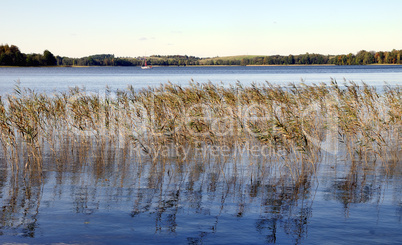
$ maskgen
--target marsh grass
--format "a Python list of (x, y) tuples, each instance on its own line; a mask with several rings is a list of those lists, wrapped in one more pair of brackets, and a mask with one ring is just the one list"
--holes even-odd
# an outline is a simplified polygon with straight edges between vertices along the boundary
[[(301, 183), (307, 178), (305, 173), (314, 173), (323, 153), (344, 155), (347, 161), (395, 163), (401, 159), (402, 103), (401, 86), (384, 86), (383, 91), (377, 92), (376, 88), (365, 84), (359, 85), (350, 81), (341, 86), (334, 80), (330, 84), (308, 85), (302, 83), (283, 86), (268, 83), (251, 85), (246, 87), (239, 83), (229, 87), (210, 83), (200, 84), (192, 81), (187, 87), (169, 83), (137, 90), (131, 87), (113, 92), (108, 88), (104, 95), (89, 93), (77, 87), (66, 92), (49, 95), (16, 86), (14, 93), (0, 98), (0, 132), (3, 151), (13, 168), (35, 168), (41, 171), (43, 155), (50, 154), (59, 159), (67, 157), (59, 152), (75, 151), (78, 158), (86, 158), (89, 151), (100, 169), (113, 160), (104, 157), (115, 155), (105, 153), (121, 152), (125, 156), (133, 154), (139, 163), (150, 162), (154, 164), (173, 160), (183, 164), (193, 161), (207, 162), (212, 158), (224, 162), (247, 155), (251, 165), (257, 162), (270, 163), (284, 171), (297, 183)], [(218, 172), (225, 174), (223, 167)]]
[[(103, 207), (109, 209), (118, 203), (132, 205), (130, 216), (134, 218), (142, 215), (154, 218), (155, 234), (164, 229), (174, 233), (177, 226), (176, 216), (193, 212), (213, 217), (202, 234), (216, 233), (224, 223), (218, 220), (227, 214), (240, 218), (260, 209), (255, 225), (258, 232), (265, 235), (268, 243), (276, 242), (276, 229), (283, 229), (294, 238), (295, 243), (306, 237), (314, 199), (314, 181), (328, 182), (329, 189), (323, 192), (325, 198), (337, 200), (343, 204), (346, 218), (353, 203), (382, 202), (388, 178), (398, 182), (401, 171), (401, 91), (399, 86), (394, 87), (386, 86), (379, 92), (373, 87), (351, 83), (340, 86), (334, 81), (330, 84), (277, 86), (268, 83), (244, 87), (241, 83), (230, 87), (192, 82), (187, 86), (168, 84), (136, 91), (133, 87), (113, 92), (108, 89), (104, 95), (91, 93), (79, 88), (73, 88), (66, 92), (49, 95), (17, 87), (13, 94), (0, 98), (0, 131), (3, 154), (0, 158), (1, 184), (5, 198), (0, 220), (4, 226), (33, 237), (40, 221), (39, 209), (44, 193), (52, 192), (56, 199), (64, 192), (72, 191), (67, 198), (72, 201), (75, 212), (88, 215)], [(400, 192), (395, 192), (395, 198), (399, 203)], [(320, 163), (331, 171), (319, 169)], [(323, 176), (313, 175), (318, 169)], [(8, 164), (14, 171), (5, 168)]]

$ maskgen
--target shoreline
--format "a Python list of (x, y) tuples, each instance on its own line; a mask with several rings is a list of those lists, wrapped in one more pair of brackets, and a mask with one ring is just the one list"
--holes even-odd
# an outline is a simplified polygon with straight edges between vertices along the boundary
[[(402, 66), (402, 64), (378, 64), (356, 65), (345, 65), (325, 64), (290, 64), (286, 65), (187, 65), (177, 66), (173, 65), (169, 66), (164, 66), (156, 65), (151, 67), (298, 67), (319, 66), (333, 66), (346, 67), (367, 66)], [(73, 65), (71, 66), (61, 65), (59, 66), (0, 66), (0, 68), (76, 68), (97, 67), (136, 67), (140, 68), (142, 66), (81, 66)]]

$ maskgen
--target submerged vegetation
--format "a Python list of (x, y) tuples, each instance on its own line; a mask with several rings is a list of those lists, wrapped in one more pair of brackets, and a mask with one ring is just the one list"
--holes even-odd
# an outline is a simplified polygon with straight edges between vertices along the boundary
[(402, 124), (402, 92), (400, 86), (384, 86), (383, 91), (379, 92), (373, 87), (364, 84), (360, 86), (352, 82), (341, 86), (333, 80), (330, 85), (322, 84), (318, 85), (292, 84), (285, 87), (268, 83), (244, 87), (239, 83), (235, 86), (226, 87), (210, 83), (202, 84), (191, 82), (187, 87), (168, 83), (159, 87), (136, 90), (131, 86), (125, 90), (118, 90), (113, 93), (108, 88), (104, 95), (87, 92), (83, 89), (72, 88), (68, 91), (49, 95), (16, 86), (14, 93), (0, 98), (0, 137), (3, 151), (13, 168), (40, 168), (45, 155), (58, 153), (67, 142), (73, 146), (89, 142), (102, 145), (102, 151), (126, 148), (142, 161), (156, 162), (174, 159), (181, 162), (212, 158), (224, 158), (250, 155), (275, 165), (297, 184), (304, 181), (307, 173), (314, 173), (323, 153), (339, 154), (349, 161), (372, 162), (382, 162), (387, 169), (400, 161)]
[[(263, 56), (259, 55), (247, 55), (223, 57), (205, 58), (183, 55), (153, 55), (147, 58), (148, 63), (155, 66), (176, 66), (199, 65), (239, 65), (243, 66), (250, 65), (345, 65), (393, 64), (402, 64), (401, 55), (402, 57), (402, 50), (395, 50), (380, 52), (360, 50), (357, 54), (327, 55), (306, 53), (306, 54), (284, 56), (280, 55)], [(143, 57), (116, 57), (112, 54), (101, 54), (78, 58), (55, 56), (46, 49), (43, 54), (22, 54), (16, 45), (0, 45), (0, 66), (95, 66), (141, 66), (143, 63)]]

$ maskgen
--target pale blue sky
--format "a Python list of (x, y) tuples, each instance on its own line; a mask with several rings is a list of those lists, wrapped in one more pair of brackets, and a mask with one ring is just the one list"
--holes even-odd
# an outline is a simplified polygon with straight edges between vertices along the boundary
[(46, 48), (56, 55), (75, 57), (80, 57), (94, 54), (109, 53), (118, 56), (137, 56), (157, 54), (163, 55), (172, 54), (193, 55), (203, 57), (250, 54), (267, 55), (281, 54), (282, 55), (308, 53), (332, 54), (355, 53), (361, 49), (380, 51), (386, 51), (394, 49), (402, 49), (402, 0), (339, 0), (335, 1), (313, 0), (264, 0), (256, 0), (240, 1), (236, 0), (170, 1), (163, 0), (141, 1), (117, 0), (113, 1), (93, 0), (52, 1), (48, 0), (2, 0), (0, 19), (0, 44), (15, 44), (25, 53), (42, 53)]

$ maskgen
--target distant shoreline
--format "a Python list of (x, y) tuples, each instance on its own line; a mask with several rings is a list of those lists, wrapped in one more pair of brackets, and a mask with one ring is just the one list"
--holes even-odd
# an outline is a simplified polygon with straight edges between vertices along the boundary
[[(355, 65), (345, 65), (325, 64), (288, 64), (284, 65), (179, 65), (181, 66), (173, 65), (167, 66), (155, 65), (151, 66), (154, 67), (243, 67), (296, 67), (320, 66), (337, 66), (342, 67), (365, 66), (402, 66), (402, 64), (377, 64)], [(83, 66), (73, 65), (71, 66), (61, 65), (59, 66), (0, 66), (0, 68), (75, 68), (98, 67), (136, 67), (140, 68), (142, 66)]]
[(333, 65), (387, 65), (402, 64), (402, 50), (382, 51), (377, 52), (361, 50), (355, 54), (325, 55), (313, 53), (309, 53), (294, 55), (242, 55), (204, 58), (185, 55), (153, 55), (146, 57), (117, 57), (113, 54), (98, 54), (85, 57), (77, 58), (54, 56), (50, 51), (46, 50), (41, 54), (28, 54), (22, 53), (15, 44), (11, 46), (7, 45), (0, 45), (0, 66), (45, 67), (51, 66), (72, 67), (103, 66), (142, 66), (147, 63), (152, 66), (156, 67), (161, 66), (300, 66)]

